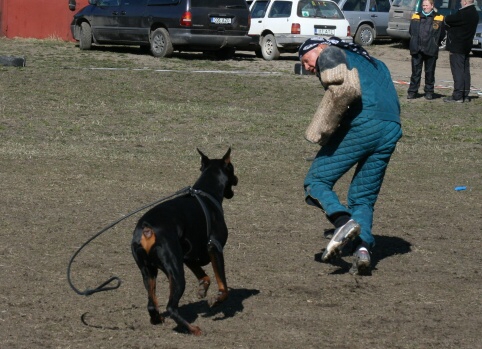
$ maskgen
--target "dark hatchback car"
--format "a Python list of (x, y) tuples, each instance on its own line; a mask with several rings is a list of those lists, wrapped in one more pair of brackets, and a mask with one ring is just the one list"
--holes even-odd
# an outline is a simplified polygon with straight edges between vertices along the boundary
[(227, 59), (233, 56), (236, 48), (248, 45), (251, 38), (247, 36), (250, 23), (250, 14), (245, 0), (89, 0), (89, 5), (85, 7), (75, 14), (71, 26), (73, 37), (79, 41), (80, 50), (87, 50), (91, 48), (93, 43), (98, 44), (121, 45), (138, 45), (156, 57), (170, 57), (174, 50), (183, 51), (205, 51), (212, 52), (219, 58)]

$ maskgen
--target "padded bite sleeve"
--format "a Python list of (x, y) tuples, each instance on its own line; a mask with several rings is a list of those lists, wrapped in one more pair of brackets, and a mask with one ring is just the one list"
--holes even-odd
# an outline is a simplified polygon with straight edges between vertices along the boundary
[(332, 133), (336, 130), (349, 106), (353, 101), (361, 96), (361, 87), (358, 72), (356, 68), (349, 70), (344, 62), (331, 68), (320, 71), (320, 79), (326, 90), (321, 102), (318, 107), (305, 133), (305, 137), (309, 142), (325, 145)]

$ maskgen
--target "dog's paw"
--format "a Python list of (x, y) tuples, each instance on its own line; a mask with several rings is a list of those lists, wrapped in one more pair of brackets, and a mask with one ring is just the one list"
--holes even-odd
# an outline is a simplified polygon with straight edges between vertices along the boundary
[(219, 291), (216, 296), (212, 297), (209, 301), (209, 305), (210, 307), (214, 307), (218, 305), (227, 299), (228, 295), (228, 292), (223, 291)]
[(150, 320), (150, 322), (152, 325), (156, 325), (164, 323), (165, 319), (159, 314), (155, 315), (157, 316), (152, 316)]
[(210, 286), (210, 280), (208, 276), (205, 277), (199, 280), (198, 293), (198, 298), (201, 299), (205, 298), (207, 294), (207, 292)]
[(201, 330), (198, 326), (190, 325), (189, 328), (189, 330), (192, 335), (199, 336), (203, 334)]

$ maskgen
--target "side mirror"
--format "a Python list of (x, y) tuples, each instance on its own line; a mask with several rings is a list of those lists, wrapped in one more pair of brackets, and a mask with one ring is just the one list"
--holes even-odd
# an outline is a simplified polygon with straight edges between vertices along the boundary
[(75, 11), (76, 7), (76, 0), (69, 0), (69, 8), (71, 11)]

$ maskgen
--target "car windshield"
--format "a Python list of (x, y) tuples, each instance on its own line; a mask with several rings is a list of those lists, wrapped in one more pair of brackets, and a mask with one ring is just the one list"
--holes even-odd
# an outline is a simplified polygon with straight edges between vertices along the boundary
[(335, 19), (344, 18), (343, 14), (339, 8), (334, 2), (328, 1), (303, 0), (298, 3), (297, 14), (299, 17), (318, 18), (326, 18)]

